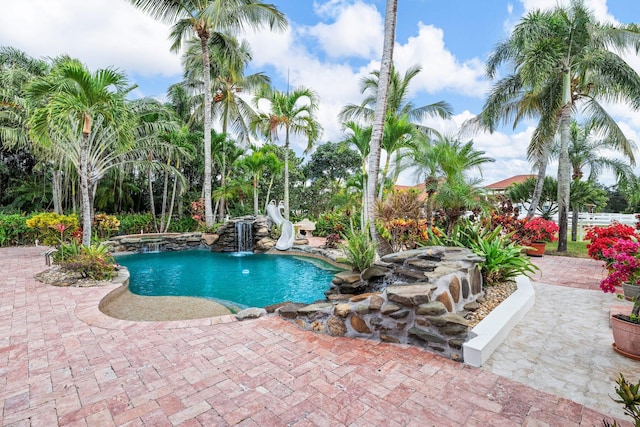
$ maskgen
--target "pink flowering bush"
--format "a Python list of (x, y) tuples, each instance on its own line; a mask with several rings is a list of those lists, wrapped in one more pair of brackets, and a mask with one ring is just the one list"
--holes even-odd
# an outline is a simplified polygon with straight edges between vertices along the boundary
[(606, 259), (611, 260), (606, 266), (609, 272), (607, 277), (601, 281), (600, 286), (604, 292), (615, 292), (615, 287), (627, 283), (635, 285), (640, 285), (640, 256), (639, 251), (640, 247), (640, 243), (635, 240), (620, 239), (610, 247), (603, 249), (602, 254)]
[(553, 242), (557, 240), (557, 233), (559, 228), (555, 222), (540, 217), (536, 217), (530, 220), (524, 219), (520, 220), (522, 224), (520, 227), (515, 230), (512, 238), (520, 243), (519, 244), (527, 246), (534, 242)]

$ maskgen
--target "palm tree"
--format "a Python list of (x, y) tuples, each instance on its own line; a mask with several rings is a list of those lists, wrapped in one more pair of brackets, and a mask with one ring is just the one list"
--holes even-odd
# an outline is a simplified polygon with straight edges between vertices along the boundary
[(255, 95), (254, 102), (257, 108), (260, 101), (265, 100), (270, 103), (270, 112), (266, 113), (262, 112), (257, 115), (251, 125), (254, 130), (258, 130), (270, 141), (278, 141), (278, 128), (284, 128), (285, 134), (285, 146), (284, 172), (285, 178), (284, 189), (285, 219), (289, 220), (289, 156), (290, 134), (301, 135), (307, 139), (307, 146), (306, 151), (310, 150), (315, 142), (319, 139), (322, 129), (316, 118), (316, 114), (318, 107), (318, 98), (315, 92), (304, 87), (300, 87), (290, 92), (285, 93), (270, 87), (263, 87), (263, 89)]
[(209, 41), (212, 37), (219, 37), (221, 33), (237, 31), (246, 26), (258, 29), (265, 23), (271, 28), (285, 29), (287, 24), (286, 18), (273, 5), (265, 4), (258, 0), (236, 0), (230, 1), (208, 0), (129, 0), (133, 5), (148, 13), (156, 19), (173, 24), (170, 37), (173, 42), (172, 51), (179, 51), (183, 41), (194, 33), (200, 41), (202, 56), (204, 103), (204, 144), (205, 166), (203, 189), (205, 204), (205, 222), (207, 227), (213, 227), (213, 211), (211, 199), (212, 192), (211, 181), (212, 183), (211, 135), (212, 119), (211, 114), (212, 100), (211, 91)]
[(44, 145), (50, 144), (54, 133), (58, 138), (58, 143), (67, 138), (73, 139), (72, 146), (77, 148), (77, 170), (80, 182), (83, 230), (83, 245), (89, 245), (91, 241), (91, 228), (93, 217), (92, 193), (95, 183), (89, 169), (89, 158), (94, 120), (98, 120), (116, 131), (114, 135), (124, 145), (132, 142), (131, 128), (133, 123), (133, 115), (126, 105), (125, 95), (130, 89), (124, 74), (110, 68), (100, 69), (93, 73), (77, 60), (63, 58), (54, 65), (51, 75), (37, 80), (30, 85), (27, 90), (30, 97), (42, 106), (35, 109), (30, 119), (32, 137)]
[(398, 159), (401, 150), (411, 146), (413, 139), (416, 134), (416, 127), (409, 122), (407, 114), (399, 117), (389, 114), (388, 113), (385, 123), (381, 145), (386, 154), (384, 167), (382, 171), (381, 184), (379, 190), (378, 199), (382, 201), (384, 187), (388, 178), (389, 170), (391, 162), (391, 158), (394, 157), (394, 176), (397, 176)]
[(439, 194), (439, 201), (451, 212), (449, 224), (450, 228), (460, 216), (452, 213), (469, 206), (473, 200), (477, 201), (477, 181), (467, 177), (470, 171), (475, 170), (481, 173), (483, 164), (496, 161), (484, 155), (484, 151), (474, 150), (472, 141), (464, 143), (445, 137), (430, 141), (424, 134), (413, 147), (413, 166), (417, 169), (418, 175), (423, 177), (427, 196), (425, 203), (428, 229), (432, 227), (435, 196)]
[(254, 213), (255, 216), (259, 215), (258, 187), (260, 179), (263, 174), (263, 171), (271, 165), (278, 161), (277, 156), (267, 147), (263, 147), (259, 148), (252, 146), (253, 153), (241, 159), (240, 163), (240, 167), (247, 170), (252, 175), (253, 189)]
[(546, 11), (532, 11), (524, 17), (507, 40), (499, 44), (487, 62), (487, 72), (492, 78), (503, 63), (510, 63), (514, 68), (514, 73), (497, 83), (481, 114), (481, 123), (491, 129), (500, 121), (513, 117), (519, 119), (531, 114), (541, 118), (528, 151), (545, 156), (556, 131), (560, 136), (558, 175), (559, 233), (558, 251), (563, 252), (567, 250), (567, 231), (570, 194), (571, 166), (569, 158), (570, 124), (572, 115), (581, 113), (593, 122), (593, 129), (598, 132), (618, 150), (628, 155), (632, 151), (629, 142), (617, 124), (600, 103), (604, 101), (624, 101), (634, 108), (640, 107), (640, 77), (617, 53), (640, 48), (640, 32), (634, 24), (616, 26), (597, 22), (582, 0), (572, 0), (568, 8), (557, 7)]
[(357, 149), (360, 154), (361, 160), (361, 176), (362, 180), (360, 188), (362, 195), (361, 229), (364, 233), (366, 226), (367, 200), (366, 188), (367, 184), (367, 163), (370, 150), (370, 145), (372, 128), (370, 126), (366, 127), (363, 127), (353, 121), (348, 121), (343, 124), (345, 131), (349, 131), (343, 141), (352, 145)]

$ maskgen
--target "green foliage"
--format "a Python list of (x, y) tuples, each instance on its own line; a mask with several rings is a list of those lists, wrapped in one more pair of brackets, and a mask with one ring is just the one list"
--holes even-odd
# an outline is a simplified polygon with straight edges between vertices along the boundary
[(352, 267), (356, 271), (363, 271), (372, 265), (375, 259), (376, 246), (369, 236), (367, 228), (364, 232), (359, 230), (355, 231), (351, 229), (348, 233), (342, 235), (346, 243), (340, 246), (344, 252), (346, 257), (346, 263)]
[(94, 225), (94, 231), (96, 235), (99, 239), (107, 239), (116, 234), (119, 230), (120, 222), (116, 217), (112, 215), (102, 214), (96, 214), (94, 217), (93, 227)]
[(347, 210), (342, 212), (334, 211), (321, 214), (315, 221), (316, 225), (315, 235), (321, 237), (325, 237), (330, 234), (342, 234), (351, 228), (351, 220), (358, 225), (360, 221), (358, 213), (354, 218), (352, 212)]
[(26, 226), (27, 217), (21, 214), (4, 215), (0, 214), (0, 246), (21, 245), (32, 243), (35, 239), (33, 230)]
[(65, 259), (69, 260), (80, 255), (82, 250), (82, 246), (77, 240), (73, 239), (68, 243), (61, 244), (57, 252), (54, 252), (52, 256), (54, 262), (59, 263), (64, 262)]
[[(102, 245), (80, 246), (67, 245), (64, 251), (70, 256), (61, 259), (59, 263), (64, 270), (79, 273), (84, 278), (95, 280), (110, 280), (113, 274), (115, 262), (109, 253), (107, 248)], [(79, 248), (79, 253), (71, 254)]]
[(78, 228), (78, 218), (74, 215), (61, 215), (51, 212), (46, 212), (35, 215), (26, 221), (26, 226), (35, 230), (35, 236), (42, 244), (52, 246), (62, 243), (71, 239), (74, 233)]
[[(621, 372), (616, 382), (617, 382), (616, 392), (619, 397), (618, 399), (612, 398), (616, 403), (621, 403), (624, 407), (624, 413), (633, 419), (633, 423), (636, 427), (640, 427), (640, 409), (638, 406), (640, 403), (640, 382), (633, 384), (628, 382)], [(603, 420), (603, 427), (619, 427), (616, 421), (612, 424), (606, 420)]]
[(120, 222), (120, 233), (125, 235), (134, 234), (140, 234), (141, 231), (148, 233), (155, 232), (152, 215), (149, 213), (143, 213), (139, 214), (129, 214), (117, 215)]
[(476, 254), (486, 259), (480, 266), (485, 285), (490, 285), (512, 280), (518, 275), (533, 273), (538, 269), (523, 253), (524, 247), (520, 246), (513, 242), (510, 234), (502, 235), (502, 227), (499, 226), (492, 230), (484, 228), (481, 224), (472, 224), (467, 219), (455, 225), (451, 238), (434, 236), (433, 239), (439, 243), (466, 247), (470, 249)]
[(198, 222), (189, 216), (185, 216), (180, 218), (174, 217), (170, 225), (169, 230), (171, 232), (190, 232), (198, 230)]

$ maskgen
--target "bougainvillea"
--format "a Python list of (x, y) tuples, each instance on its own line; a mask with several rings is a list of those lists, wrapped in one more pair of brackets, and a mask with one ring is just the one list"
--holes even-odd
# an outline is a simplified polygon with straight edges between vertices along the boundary
[(618, 239), (612, 246), (604, 249), (602, 253), (605, 258), (612, 261), (606, 266), (610, 273), (600, 284), (601, 289), (605, 292), (615, 292), (615, 287), (625, 283), (640, 285), (640, 260), (638, 252), (640, 245), (637, 241), (622, 239)]
[(593, 259), (601, 261), (605, 261), (605, 264), (610, 264), (613, 260), (603, 255), (604, 250), (611, 247), (621, 239), (624, 240), (632, 240), (637, 237), (634, 228), (630, 226), (618, 223), (614, 223), (606, 227), (589, 227), (585, 236), (585, 240), (590, 240), (590, 244), (587, 245), (588, 255)]

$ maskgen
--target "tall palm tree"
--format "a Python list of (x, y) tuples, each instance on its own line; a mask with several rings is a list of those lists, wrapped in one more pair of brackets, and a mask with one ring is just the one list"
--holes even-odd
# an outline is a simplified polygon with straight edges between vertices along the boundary
[(367, 191), (367, 214), (365, 221), (369, 223), (369, 233), (375, 244), (378, 241), (375, 223), (376, 213), (375, 207), (377, 182), (380, 164), (381, 145), (389, 95), (389, 86), (391, 78), (393, 62), (393, 49), (395, 38), (395, 33), (397, 18), (397, 0), (387, 0), (385, 8), (385, 17), (383, 47), (380, 71), (379, 70), (375, 107), (372, 122), (372, 130), (369, 161)]
[(284, 128), (285, 136), (285, 146), (284, 173), (285, 177), (284, 190), (285, 217), (288, 221), (290, 208), (289, 199), (289, 156), (290, 134), (300, 135), (306, 138), (307, 142), (306, 152), (310, 150), (321, 135), (322, 129), (316, 117), (318, 106), (318, 98), (316, 93), (310, 89), (302, 87), (297, 88), (291, 92), (284, 92), (268, 87), (264, 87), (253, 97), (256, 108), (261, 100), (269, 101), (270, 109), (268, 113), (262, 112), (258, 113), (251, 125), (253, 129), (262, 133), (264, 137), (271, 141), (278, 141), (278, 129)]
[(211, 90), (209, 44), (210, 38), (217, 37), (222, 33), (235, 32), (247, 26), (257, 29), (266, 24), (271, 28), (286, 29), (287, 21), (283, 14), (273, 5), (265, 4), (258, 0), (129, 0), (133, 5), (159, 20), (173, 24), (170, 37), (173, 42), (172, 51), (179, 51), (183, 41), (195, 33), (200, 42), (202, 57), (204, 101), (204, 141), (205, 167), (203, 189), (205, 204), (205, 222), (207, 227), (213, 227), (213, 211), (211, 199), (212, 191), (211, 130), (212, 122), (211, 111), (212, 101)]
[(259, 215), (259, 209), (258, 188), (260, 179), (263, 175), (263, 171), (273, 164), (278, 161), (277, 156), (267, 147), (258, 148), (252, 145), (253, 152), (248, 156), (243, 157), (240, 162), (240, 167), (247, 170), (251, 174), (253, 183), (253, 190), (254, 212), (255, 216)]
[(599, 23), (581, 0), (572, 0), (567, 8), (558, 7), (544, 11), (536, 10), (525, 16), (508, 39), (498, 45), (487, 62), (487, 72), (492, 78), (503, 63), (513, 65), (514, 72), (497, 83), (481, 114), (481, 122), (490, 128), (502, 120), (519, 119), (529, 114), (541, 118), (528, 151), (545, 155), (556, 131), (560, 136), (558, 175), (559, 233), (558, 251), (566, 252), (571, 173), (569, 157), (570, 123), (572, 115), (581, 113), (593, 122), (594, 130), (611, 142), (613, 147), (624, 153), (631, 153), (629, 142), (617, 124), (600, 103), (604, 101), (623, 101), (635, 108), (640, 107), (640, 77), (618, 54), (633, 48), (637, 53), (640, 43), (640, 32), (635, 25), (615, 25)]
[(27, 89), (29, 96), (42, 106), (35, 109), (30, 119), (32, 137), (44, 145), (50, 145), (54, 134), (61, 140), (72, 138), (72, 146), (77, 148), (78, 163), (77, 168), (80, 184), (82, 206), (83, 236), (83, 245), (89, 245), (91, 240), (91, 228), (93, 217), (92, 192), (94, 185), (89, 167), (89, 158), (94, 120), (108, 123), (114, 129), (119, 141), (124, 144), (130, 143), (133, 136), (130, 131), (133, 120), (132, 112), (126, 105), (125, 97), (130, 88), (124, 74), (110, 68), (100, 69), (93, 73), (77, 60), (63, 58), (54, 65), (51, 75), (33, 82)]
[(407, 114), (399, 117), (387, 113), (381, 145), (385, 152), (385, 163), (382, 170), (381, 183), (379, 190), (378, 199), (382, 201), (384, 187), (388, 178), (392, 156), (394, 159), (394, 176), (397, 176), (398, 159), (401, 150), (411, 147), (413, 139), (417, 135), (416, 127), (409, 122)]

